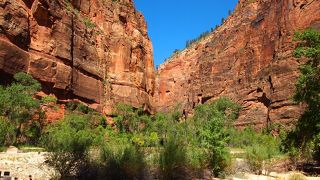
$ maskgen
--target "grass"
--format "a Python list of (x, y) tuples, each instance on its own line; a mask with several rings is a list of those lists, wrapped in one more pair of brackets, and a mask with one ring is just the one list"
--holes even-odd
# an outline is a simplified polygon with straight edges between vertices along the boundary
[(28, 146), (24, 145), (25, 146), (18, 146), (19, 151), (24, 153), (31, 152), (44, 152), (45, 150), (44, 148), (32, 146)]
[(6, 152), (8, 147), (2, 146), (0, 146), (0, 152)]
[(96, 24), (95, 23), (91, 21), (92, 20), (86, 17), (84, 19), (83, 17), (83, 22), (87, 28), (91, 29), (92, 28), (96, 27)]
[(230, 149), (230, 153), (233, 159), (234, 158), (239, 158), (243, 159), (247, 156), (246, 155), (245, 149), (240, 148), (236, 148), (232, 147), (230, 148), (228, 149)]

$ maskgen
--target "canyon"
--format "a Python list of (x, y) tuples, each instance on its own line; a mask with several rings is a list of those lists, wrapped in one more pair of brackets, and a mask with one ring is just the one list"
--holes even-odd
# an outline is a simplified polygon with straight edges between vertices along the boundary
[(141, 107), (150, 113), (163, 112), (176, 108), (183, 113), (185, 117), (192, 116), (193, 110), (197, 105), (213, 101), (220, 97), (228, 97), (242, 106), (236, 125), (241, 126), (253, 125), (260, 127), (274, 123), (289, 124), (297, 120), (303, 110), (303, 105), (294, 103), (292, 99), (295, 89), (295, 83), (299, 73), (299, 66), (304, 60), (293, 58), (292, 53), (295, 47), (293, 40), (294, 32), (311, 27), (320, 30), (320, 0), (240, 0), (233, 14), (219, 27), (207, 36), (183, 50), (175, 54), (156, 70), (154, 69), (152, 44), (147, 31), (147, 26), (142, 14), (136, 10), (133, 0), (1, 0), (0, 5), (0, 80), (6, 82), (10, 76), (20, 71), (28, 72), (42, 83), (44, 93), (56, 95), (61, 103), (76, 99), (105, 114), (110, 115), (113, 107), (116, 103), (125, 103), (137, 108)]
[(121, 102), (130, 104), (136, 107), (144, 107), (146, 111), (151, 109), (150, 100), (151, 95), (154, 91), (154, 70), (152, 44), (147, 34), (145, 21), (141, 13), (137, 12), (131, 0), (112, 1), (90, 0), (10, 0), (1, 0), (0, 5), (0, 68), (2, 72), (1, 79), (21, 71), (27, 72), (42, 83), (43, 91), (47, 94), (55, 94), (61, 102), (76, 99), (101, 112), (110, 113), (115, 102)]
[(176, 106), (182, 110), (185, 116), (192, 115), (192, 110), (196, 105), (212, 101), (220, 97), (228, 97), (242, 106), (236, 125), (241, 127), (252, 125), (256, 127), (264, 127), (276, 122), (283, 125), (290, 124), (298, 119), (303, 109), (303, 105), (295, 104), (292, 99), (295, 89), (295, 83), (299, 73), (299, 65), (301, 60), (293, 58), (293, 51), (295, 47), (293, 40), (294, 32), (308, 28), (320, 29), (320, 1), (308, 0), (284, 0), (280, 1), (274, 0), (260, 0), (256, 1), (240, 0), (233, 14), (223, 24), (205, 38), (185, 49), (175, 54), (159, 67), (156, 81), (155, 108), (161, 111)]

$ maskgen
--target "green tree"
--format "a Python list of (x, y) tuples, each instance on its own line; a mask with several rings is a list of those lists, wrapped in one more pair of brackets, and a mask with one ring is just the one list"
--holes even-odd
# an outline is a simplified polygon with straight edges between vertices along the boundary
[(225, 18), (222, 18), (221, 21), (221, 25), (223, 25), (225, 21)]
[(0, 115), (8, 118), (16, 127), (15, 132), (16, 130), (16, 135), (19, 141), (22, 141), (23, 133), (22, 128), (22, 124), (27, 122), (27, 121), (32, 119), (32, 116), (39, 112), (39, 101), (33, 98), (34, 94), (39, 91), (41, 87), (40, 83), (31, 76), (21, 72), (14, 75), (15, 80), (11, 85), (6, 87), (0, 86)]
[(233, 122), (237, 117), (240, 107), (236, 104), (229, 100), (225, 98), (221, 98), (214, 102), (215, 103), (201, 105), (197, 106), (195, 110), (194, 120), (197, 128), (199, 139), (201, 146), (209, 150), (210, 161), (210, 165), (215, 175), (222, 175), (223, 171), (228, 165), (230, 158), (228, 149), (226, 147), (228, 139), (228, 135), (227, 128), (231, 126)]
[(46, 148), (49, 153), (46, 158), (48, 164), (56, 169), (60, 174), (62, 178), (77, 176), (85, 171), (86, 167), (88, 164), (88, 151), (94, 141), (94, 134), (89, 127), (89, 121), (88, 116), (72, 114), (67, 116), (62, 120), (54, 124), (50, 125), (47, 129), (47, 133), (43, 139), (43, 144)]
[(129, 105), (120, 103), (114, 107), (114, 111), (113, 113), (115, 117), (114, 119), (116, 123), (116, 125), (120, 132), (127, 133), (135, 133), (143, 131), (145, 126), (148, 126), (151, 121), (151, 120), (150, 116), (146, 115), (144, 111), (140, 108), (136, 109)]
[[(294, 148), (302, 154), (309, 154), (306, 152), (319, 156), (320, 152), (320, 87), (320, 65), (319, 67), (320, 59), (320, 31), (313, 29), (307, 29), (306, 31), (300, 32), (295, 33), (295, 40), (298, 41), (298, 45), (294, 52), (294, 56), (298, 58), (306, 57), (307, 61), (300, 68), (301, 73), (296, 84), (296, 92), (294, 96), (294, 100), (299, 103), (304, 103), (308, 105), (304, 113), (300, 118), (295, 129), (291, 132), (288, 135), (286, 143), (288, 147), (286, 148)], [(319, 160), (320, 160), (320, 157), (313, 156)]]

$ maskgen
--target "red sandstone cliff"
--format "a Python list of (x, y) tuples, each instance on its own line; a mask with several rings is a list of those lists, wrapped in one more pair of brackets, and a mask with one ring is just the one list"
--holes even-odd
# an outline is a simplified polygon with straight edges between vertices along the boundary
[(100, 110), (110, 111), (112, 104), (122, 102), (138, 107), (144, 106), (146, 109), (150, 109), (150, 98), (154, 90), (154, 71), (152, 45), (148, 37), (146, 24), (142, 15), (135, 10), (132, 0), (10, 0), (0, 0), (0, 69), (1, 79), (5, 79), (9, 74), (13, 74), (19, 71), (26, 71), (42, 82), (45, 92), (56, 94), (60, 100), (79, 99)]
[(229, 17), (225, 23), (205, 39), (176, 55), (159, 67), (156, 82), (156, 92), (154, 98), (154, 105), (157, 110), (165, 110), (179, 104), (187, 115), (196, 105), (210, 101), (222, 96), (227, 96), (242, 105), (243, 109), (237, 122), (239, 126), (249, 124), (264, 125), (269, 122), (289, 123), (298, 118), (302, 108), (298, 105), (294, 105), (291, 98), (295, 90), (295, 81), (299, 74), (299, 60), (292, 57), (293, 44), (292, 39), (294, 31), (312, 27), (320, 29), (320, 0), (240, 0), (233, 15)]
[(185, 114), (191, 114), (193, 108), (198, 104), (211, 101), (221, 96), (227, 96), (242, 105), (243, 109), (237, 124), (244, 125), (251, 123), (263, 125), (269, 122), (279, 122), (286, 123), (296, 119), (301, 111), (301, 107), (293, 104), (290, 99), (295, 89), (294, 84), (299, 73), (298, 67), (300, 62), (292, 57), (293, 44), (292, 39), (294, 31), (311, 27), (320, 29), (320, 0), (240, 0), (234, 14), (228, 18), (225, 23), (205, 39), (176, 55), (161, 66), (158, 71), (156, 81), (152, 56), (152, 46), (147, 34), (146, 25), (142, 15), (134, 9), (133, 0), (0, 0), (0, 80), (6, 82), (6, 77), (20, 71), (26, 71), (42, 82), (44, 92), (56, 94), (60, 100), (78, 99), (98, 109), (109, 113), (113, 103), (123, 102), (138, 107), (144, 106), (148, 110), (164, 111), (180, 104)]

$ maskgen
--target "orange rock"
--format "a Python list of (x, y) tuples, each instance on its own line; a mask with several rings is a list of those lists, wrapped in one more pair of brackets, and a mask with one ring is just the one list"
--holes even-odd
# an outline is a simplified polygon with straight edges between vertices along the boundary
[(44, 107), (45, 115), (46, 124), (47, 123), (53, 123), (55, 122), (63, 119), (65, 114), (65, 106), (63, 105), (53, 105), (55, 106), (50, 106)]
[(291, 123), (298, 118), (303, 108), (293, 103), (291, 99), (295, 89), (295, 83), (299, 73), (299, 61), (291, 56), (294, 46), (292, 42), (293, 35), (296, 30), (300, 30), (310, 27), (320, 29), (320, 1), (307, 0), (303, 1), (289, 0), (280, 1), (270, 0), (258, 0), (254, 2), (246, 0), (240, 0), (233, 15), (227, 19), (225, 23), (203, 40), (179, 53), (159, 67), (156, 82), (156, 91), (154, 97), (154, 106), (157, 111), (163, 111), (180, 104), (183, 112), (187, 115), (192, 113), (192, 109), (198, 104), (212, 101), (218, 97), (227, 96), (244, 107), (236, 124), (241, 127), (250, 124), (255, 124), (260, 127), (265, 125), (269, 122)]
[[(252, 124), (263, 126), (270, 122), (290, 123), (298, 118), (303, 108), (293, 103), (291, 98), (295, 90), (294, 84), (299, 74), (299, 67), (300, 61), (292, 57), (294, 46), (292, 42), (294, 31), (312, 27), (320, 29), (320, 1), (308, 0), (285, 0), (281, 1), (271, 0), (240, 0), (234, 13), (227, 19), (225, 23), (203, 40), (179, 53), (159, 67), (156, 78), (154, 69), (152, 45), (147, 33), (147, 27), (142, 14), (135, 10), (132, 0), (123, 0), (115, 2), (108, 0), (81, 1), (77, 0), (66, 1), (62, 0), (1, 0), (0, 5), (0, 74), (14, 74), (20, 71), (28, 72), (41, 82), (45, 94), (54, 94), (62, 102), (82, 101), (89, 106), (106, 114), (111, 114), (113, 105), (120, 102), (132, 105), (137, 108), (142, 107), (148, 112), (165, 111), (179, 105), (185, 116), (192, 115), (194, 107), (199, 104), (212, 101), (222, 96), (226, 96), (238, 103), (243, 107), (236, 125), (241, 126)], [(61, 118), (64, 113), (62, 109), (58, 111), (50, 109), (48, 113), (51, 122)]]
[(14, 0), (2, 0), (0, 4), (0, 70), (12, 74), (22, 71), (28, 72), (42, 82), (43, 90), (46, 94), (54, 93), (62, 102), (74, 99), (79, 99), (87, 104), (95, 106), (98, 110), (103, 111), (101, 107), (113, 105), (120, 102), (130, 104), (136, 107), (146, 106), (147, 110), (151, 111), (150, 98), (154, 88), (154, 69), (152, 47), (146, 28), (146, 24), (142, 15), (136, 11), (131, 0), (124, 0), (115, 2), (102, 0), (90, 1), (70, 0), (72, 1), (58, 0), (53, 1), (47, 0)]

